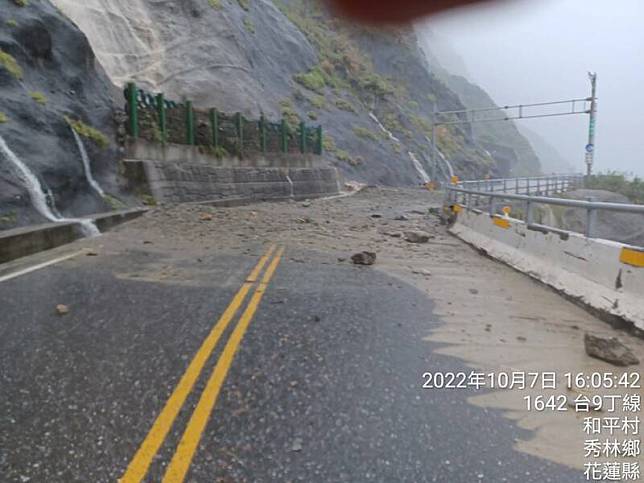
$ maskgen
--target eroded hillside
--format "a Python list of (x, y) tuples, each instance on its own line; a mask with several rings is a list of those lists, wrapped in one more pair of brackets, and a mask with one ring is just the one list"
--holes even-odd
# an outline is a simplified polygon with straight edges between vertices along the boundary
[[(333, 17), (318, 2), (302, 0), (188, 0), (161, 3), (144, 0), (102, 2), (98, 0), (54, 0), (56, 4), (86, 32), (97, 55), (116, 86), (133, 79), (148, 89), (165, 93), (174, 98), (188, 97), (198, 104), (255, 116), (262, 112), (271, 117), (299, 118), (323, 125), (328, 135), (325, 145), (328, 157), (349, 178), (374, 183), (408, 185), (425, 181), (424, 170), (430, 173), (429, 156), (430, 115), (435, 104), (438, 109), (460, 109), (462, 105), (454, 93), (430, 73), (412, 29), (383, 32), (349, 25)], [(475, 142), (468, 128), (451, 127), (438, 129), (438, 142), (441, 150), (464, 177), (498, 173), (497, 163)]]

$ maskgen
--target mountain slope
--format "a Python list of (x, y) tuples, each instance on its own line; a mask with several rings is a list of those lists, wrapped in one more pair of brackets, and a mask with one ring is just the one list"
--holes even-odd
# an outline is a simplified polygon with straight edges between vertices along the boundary
[[(99, 139), (101, 143), (114, 137), (112, 85), (95, 58), (85, 36), (60, 12), (49, 1), (33, 0), (23, 6), (12, 0), (0, 0), (0, 135), (10, 150), (32, 171), (40, 183), (39, 189), (45, 191), (49, 188), (53, 196), (48, 197), (49, 204), (66, 216), (76, 216), (104, 210), (110, 208), (87, 182), (80, 153), (66, 117), (84, 123), (77, 126), (98, 128), (106, 137)], [(0, 152), (0, 229), (47, 220), (33, 208), (25, 181), (5, 152)], [(118, 192), (115, 180), (117, 155), (113, 142), (101, 147), (90, 139), (84, 138), (95, 173), (107, 191)]]
[[(171, 98), (189, 97), (198, 104), (253, 116), (263, 112), (273, 119), (283, 114), (293, 120), (298, 118), (323, 125), (328, 135), (326, 145), (327, 156), (348, 177), (372, 183), (407, 185), (423, 182), (423, 175), (412, 158), (419, 158), (423, 169), (427, 171), (429, 118), (434, 102), (442, 109), (462, 108), (458, 97), (430, 73), (412, 30), (378, 32), (343, 23), (313, 1), (184, 0), (177, 2), (153, 2), (146, 0), (102, 2), (98, 0), (54, 0), (85, 32), (115, 85), (134, 79), (149, 90), (162, 90)], [(465, 177), (494, 172), (496, 167), (485, 151), (474, 143), (467, 127), (440, 130), (438, 144)]]
[[(500, 121), (498, 122), (472, 123), (472, 131), (476, 140), (492, 153), (500, 167), (504, 175), (536, 175), (541, 173), (540, 159), (531, 143), (521, 132), (514, 121)], [(436, 37), (431, 30), (424, 30), (422, 37), (423, 48), (437, 77), (453, 90), (467, 109), (485, 109), (498, 107), (489, 95), (479, 86), (473, 83), (461, 74), (467, 72), (464, 62), (454, 53), (446, 42)], [(501, 119), (505, 115), (502, 111), (496, 114), (488, 114)], [(452, 61), (446, 63), (445, 59)]]

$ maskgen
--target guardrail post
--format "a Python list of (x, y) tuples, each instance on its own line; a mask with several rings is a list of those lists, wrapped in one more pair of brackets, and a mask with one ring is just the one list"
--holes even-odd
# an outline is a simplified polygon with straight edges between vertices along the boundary
[(210, 117), (209, 115), (212, 140), (214, 148), (219, 148), (219, 115), (217, 109), (214, 108), (210, 110)]
[(515, 194), (519, 194), (520, 186), (520, 182), (519, 178), (515, 178)]
[(167, 133), (166, 110), (165, 101), (163, 93), (159, 93), (156, 97), (156, 104), (158, 115), (158, 125), (160, 132), (161, 137), (161, 141), (164, 145), (167, 140)]
[(243, 134), (243, 118), (241, 113), (237, 113), (235, 120), (238, 142), (239, 146), (238, 151), (239, 156), (241, 157), (243, 152), (243, 142), (244, 138)]
[(489, 209), (489, 213), (492, 218), (495, 215), (496, 211), (496, 199), (492, 196), (490, 196)]
[(530, 195), (530, 178), (525, 178), (526, 182), (526, 195)]
[(186, 100), (185, 102), (186, 124), (186, 141), (188, 145), (194, 145), (195, 143), (194, 117), (192, 101)]
[(318, 155), (322, 155), (323, 149), (323, 129), (321, 125), (317, 127), (317, 135), (316, 154)]
[(259, 121), (260, 141), (260, 143), (262, 154), (266, 155), (266, 121), (264, 115), (262, 114)]
[(537, 191), (536, 189), (537, 196), (540, 192), (540, 180), (541, 179), (537, 178), (537, 187), (536, 185)]
[(503, 179), (503, 192), (507, 192), (507, 179)]
[(545, 193), (546, 196), (549, 196), (550, 182), (550, 178), (546, 178), (546, 182)]
[(282, 150), (283, 153), (288, 153), (288, 127), (286, 121), (282, 119), (280, 127), (280, 146)]
[(306, 126), (305, 122), (302, 121), (300, 124), (300, 150), (303, 155), (306, 151)]
[[(593, 207), (588, 207), (587, 209), (586, 224), (586, 228), (585, 233), (586, 237), (591, 238), (593, 234), (596, 217), (596, 211)], [(594, 198), (590, 197), (586, 200), (590, 202), (594, 201)]]
[(525, 220), (526, 226), (529, 226), (533, 224), (533, 204), (530, 200), (526, 200), (526, 209)]
[(132, 138), (136, 139), (139, 137), (138, 118), (138, 88), (134, 82), (127, 83), (126, 93), (128, 112), (128, 119), (129, 133)]
[(471, 210), (472, 204), (472, 195), (471, 193), (467, 193), (466, 196), (466, 205), (468, 210)]

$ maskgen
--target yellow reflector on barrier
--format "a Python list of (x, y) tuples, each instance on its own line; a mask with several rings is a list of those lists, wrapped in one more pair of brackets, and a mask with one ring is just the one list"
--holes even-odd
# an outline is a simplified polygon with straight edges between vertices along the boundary
[(462, 206), (458, 204), (454, 204), (452, 207), (452, 211), (457, 214), (461, 212), (462, 210)]
[(493, 219), (493, 223), (497, 226), (498, 226), (504, 229), (509, 229), (511, 225), (508, 219), (495, 217)]
[(638, 267), (644, 267), (644, 251), (628, 248), (622, 248), (620, 256), (620, 262), (633, 266)]

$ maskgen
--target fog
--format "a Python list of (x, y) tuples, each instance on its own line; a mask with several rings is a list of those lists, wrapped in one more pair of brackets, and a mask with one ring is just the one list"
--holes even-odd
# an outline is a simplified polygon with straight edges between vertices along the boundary
[[(468, 9), (430, 18), (421, 25), (423, 29), (428, 28), (460, 57), (445, 67), (466, 71), (452, 73), (464, 75), (485, 89), (498, 104), (507, 105), (585, 97), (591, 95), (587, 71), (596, 71), (598, 75), (598, 111), (595, 165), (595, 171), (615, 170), (633, 172), (644, 177), (644, 30), (644, 3), (640, 0), (621, 0), (614, 2), (598, 0), (533, 0), (495, 3), (490, 7)], [(560, 152), (569, 163), (580, 171), (585, 170), (584, 151), (588, 134), (588, 115), (517, 121), (541, 135)], [(444, 63), (450, 63), (450, 54), (443, 51)]]

